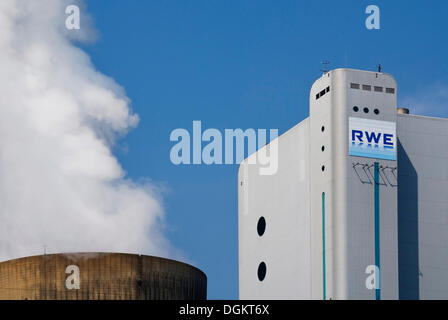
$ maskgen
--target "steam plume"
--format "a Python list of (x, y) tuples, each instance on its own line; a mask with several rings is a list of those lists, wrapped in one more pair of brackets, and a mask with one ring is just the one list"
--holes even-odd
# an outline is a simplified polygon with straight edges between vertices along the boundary
[(129, 180), (111, 150), (115, 140), (137, 125), (139, 117), (130, 111), (130, 102), (123, 89), (110, 78), (96, 71), (87, 54), (77, 47), (74, 41), (90, 41), (95, 33), (89, 25), (87, 13), (81, 11), (81, 30), (66, 30), (66, 6), (77, 3), (82, 9), (84, 4), (77, 1), (49, 0), (0, 0), (0, 260), (41, 253), (45, 244), (50, 252), (103, 251), (134, 252), (166, 256), (170, 254), (170, 247), (161, 231), (164, 217), (162, 205), (156, 188), (150, 183), (139, 183)]

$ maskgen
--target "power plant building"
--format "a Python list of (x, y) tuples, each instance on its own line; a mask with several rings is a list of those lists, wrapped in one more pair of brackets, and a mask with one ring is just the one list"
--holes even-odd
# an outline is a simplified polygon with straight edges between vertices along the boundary
[(405, 109), (397, 108), (397, 84), (392, 76), (385, 73), (346, 69), (337, 69), (325, 73), (312, 85), (310, 93), (310, 116), (265, 147), (269, 149), (276, 142), (278, 150), (278, 171), (272, 175), (259, 175), (259, 164), (249, 164), (257, 154), (250, 155), (240, 166), (238, 176), (239, 243), (239, 293), (241, 299), (448, 299), (448, 119), (412, 115)]

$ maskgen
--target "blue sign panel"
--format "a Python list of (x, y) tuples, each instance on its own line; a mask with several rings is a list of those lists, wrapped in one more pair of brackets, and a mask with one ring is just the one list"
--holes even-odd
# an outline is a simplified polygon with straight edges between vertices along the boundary
[(396, 134), (396, 123), (394, 122), (381, 121), (361, 118), (349, 117), (349, 155), (354, 156), (391, 160), (396, 160), (397, 143)]

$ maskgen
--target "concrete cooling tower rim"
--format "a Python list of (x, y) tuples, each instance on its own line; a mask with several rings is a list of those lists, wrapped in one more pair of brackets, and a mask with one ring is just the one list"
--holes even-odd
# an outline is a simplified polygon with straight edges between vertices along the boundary
[(177, 260), (156, 256), (135, 253), (113, 252), (61, 252), (59, 253), (43, 254), (39, 254), (14, 258), (6, 260), (0, 260), (0, 264), (25, 259), (40, 257), (63, 256), (70, 260), (75, 260), (82, 259), (80, 260), (92, 259), (96, 258), (100, 256), (115, 255), (124, 255), (146, 257), (155, 259), (184, 265), (191, 268), (195, 269), (201, 273), (206, 277), (206, 274), (200, 269), (188, 263)]
[(13, 300), (205, 300), (207, 295), (207, 276), (203, 271), (187, 263), (161, 257), (128, 253), (104, 252), (67, 252), (21, 257), (0, 262), (0, 299)]

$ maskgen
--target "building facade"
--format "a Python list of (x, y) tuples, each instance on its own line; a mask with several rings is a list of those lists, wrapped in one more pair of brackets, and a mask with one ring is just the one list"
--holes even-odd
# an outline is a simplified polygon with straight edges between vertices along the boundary
[(312, 86), (310, 93), (310, 116), (277, 139), (278, 157), (278, 172), (269, 176), (258, 175), (258, 165), (249, 163), (254, 154), (241, 163), (238, 176), (239, 218), (239, 279), (240, 299), (415, 299), (448, 298), (448, 149), (448, 120), (410, 115), (397, 107), (397, 83), (390, 74), (349, 69), (337, 69), (322, 75)]

